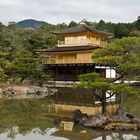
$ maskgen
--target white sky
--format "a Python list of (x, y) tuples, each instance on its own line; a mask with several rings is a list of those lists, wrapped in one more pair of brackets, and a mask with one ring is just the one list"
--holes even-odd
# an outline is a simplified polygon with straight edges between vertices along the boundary
[(73, 20), (78, 22), (82, 19), (84, 18), (91, 21), (98, 21), (102, 19), (106, 21), (117, 22), (132, 22), (136, 20), (139, 15), (140, 17), (140, 0), (0, 0), (0, 22), (7, 23), (11, 21), (13, 21), (17, 22), (26, 19), (33, 19), (46, 21), (46, 22), (54, 24), (61, 23), (63, 22), (68, 23)]

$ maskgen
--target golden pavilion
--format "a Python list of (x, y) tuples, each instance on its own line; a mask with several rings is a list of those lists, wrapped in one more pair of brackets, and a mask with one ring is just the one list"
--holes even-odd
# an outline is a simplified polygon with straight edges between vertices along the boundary
[(97, 72), (101, 74), (101, 76), (106, 76), (106, 68), (102, 67), (98, 67), (91, 58), (96, 49), (106, 47), (107, 43), (104, 39), (109, 38), (113, 36), (113, 34), (102, 31), (95, 29), (92, 28), (88, 26), (84, 23), (82, 23), (75, 27), (74, 27), (58, 32), (54, 32), (52, 33), (61, 38), (61, 42), (59, 39), (57, 47), (48, 49), (40, 50), (39, 52), (40, 54), (45, 56), (45, 58), (43, 61), (43, 66), (44, 64), (46, 70), (50, 71), (51, 75), (55, 82), (56, 81), (75, 81), (79, 80), (79, 75), (92, 72)]

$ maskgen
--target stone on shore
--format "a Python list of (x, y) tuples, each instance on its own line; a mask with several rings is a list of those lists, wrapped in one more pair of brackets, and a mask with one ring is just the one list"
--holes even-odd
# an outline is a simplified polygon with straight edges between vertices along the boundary
[(77, 110), (73, 111), (73, 121), (76, 123), (83, 124), (86, 119), (87, 121), (88, 115), (87, 114), (83, 114), (78, 108)]
[(111, 117), (107, 115), (100, 114), (89, 116), (88, 116), (84, 114), (79, 110), (75, 110), (73, 113), (73, 119), (75, 123), (80, 123), (78, 124), (85, 126), (83, 127), (100, 128), (106, 130), (126, 130), (124, 131), (131, 130), (135, 130), (140, 129), (140, 119), (137, 118), (133, 115), (131, 113), (125, 112), (118, 116), (111, 116)]
[(19, 99), (34, 98), (43, 98), (43, 97), (52, 95), (56, 93), (58, 91), (55, 89), (47, 88), (47, 87), (31, 86), (24, 86), (20, 85), (22, 86), (10, 86), (6, 88), (2, 89), (2, 98), (11, 99)]
[(103, 126), (107, 121), (109, 117), (109, 116), (101, 114), (97, 114), (99, 115), (94, 115), (89, 117), (88, 119), (84, 121), (83, 125), (86, 127), (98, 127), (102, 128)]
[(137, 125), (138, 129), (140, 129), (140, 119), (136, 118), (134, 118), (133, 117), (132, 122)]

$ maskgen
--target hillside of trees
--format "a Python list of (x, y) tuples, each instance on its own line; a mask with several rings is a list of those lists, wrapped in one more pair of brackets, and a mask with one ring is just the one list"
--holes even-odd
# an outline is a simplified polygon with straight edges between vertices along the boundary
[(47, 24), (47, 23), (43, 21), (39, 21), (31, 19), (26, 19), (28, 20), (24, 20), (17, 23), (17, 27), (22, 28), (36, 28), (45, 24)]
[[(137, 17), (139, 18), (135, 21), (131, 23), (116, 23), (106, 22), (102, 20), (101, 20), (98, 22), (94, 22), (86, 21), (86, 24), (96, 29), (97, 29), (109, 32), (114, 33), (115, 37), (114, 35), (115, 38), (119, 38), (131, 36), (140, 36), (140, 17)], [(68, 25), (68, 27), (72, 27), (77, 25), (77, 23), (73, 21)]]
[[(139, 18), (135, 21), (131, 23), (116, 23), (106, 22), (102, 20), (101, 20), (98, 22), (92, 22), (85, 20), (86, 24), (94, 28), (105, 31), (109, 32), (114, 33), (116, 39), (117, 38), (121, 38), (125, 36), (125, 37), (130, 36), (140, 36), (140, 28), (139, 30), (140, 19), (139, 19), (140, 17), (137, 17)], [(39, 21), (31, 19), (26, 19), (28, 20), (24, 20), (17, 23), (17, 27), (22, 28), (33, 28), (31, 29), (39, 28), (43, 25), (47, 26), (46, 25), (50, 26), (50, 28), (55, 25), (50, 24), (43, 21)], [(73, 27), (78, 25), (79, 24), (73, 21), (72, 21), (67, 25), (66, 25), (68, 28)]]
[[(0, 24), (0, 81), (5, 82), (3, 81), (16, 82), (21, 82), (25, 79), (28, 78), (33, 79), (41, 84), (48, 78), (48, 73), (44, 72), (41, 65), (41, 61), (37, 53), (36, 54), (36, 50), (49, 48), (54, 47), (55, 47), (57, 43), (57, 39), (55, 35), (52, 34), (53, 31), (63, 30), (64, 29), (72, 27), (77, 25), (77, 23), (73, 21), (68, 25), (64, 23), (55, 25), (48, 24), (44, 24), (33, 29), (27, 28), (19, 28), (17, 23), (12, 22), (8, 24), (10, 25), (6, 26), (1, 23)], [(94, 28), (114, 33), (114, 37), (113, 39), (125, 37), (129, 36), (133, 36), (140, 37), (140, 16), (135, 22), (131, 23), (117, 23), (117, 24), (109, 22), (106, 22), (102, 20), (98, 23), (95, 23), (87, 21), (85, 23)]]

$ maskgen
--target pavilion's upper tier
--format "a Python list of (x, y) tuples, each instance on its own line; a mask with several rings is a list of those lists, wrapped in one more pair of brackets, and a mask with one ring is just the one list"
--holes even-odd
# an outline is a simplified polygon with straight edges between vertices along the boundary
[(63, 35), (72, 34), (81, 33), (88, 32), (88, 31), (92, 33), (100, 35), (106, 37), (114, 35), (111, 33), (105, 32), (100, 30), (94, 29), (85, 24), (81, 24), (75, 27), (70, 28), (62, 31), (54, 32), (52, 33), (58, 35)]
[(113, 36), (113, 34), (111, 33), (105, 32), (100, 30), (94, 29), (93, 29), (85, 24), (80, 24), (80, 25), (61, 31), (53, 32), (53, 34), (58, 35), (60, 35), (64, 37), (64, 40), (58, 41), (58, 47), (62, 47), (77, 46), (82, 45), (80, 46), (89, 45), (93, 46), (97, 45), (100, 46), (103, 42), (100, 40), (103, 38), (107, 38)]

